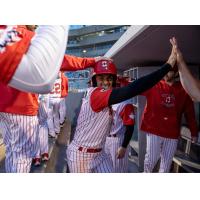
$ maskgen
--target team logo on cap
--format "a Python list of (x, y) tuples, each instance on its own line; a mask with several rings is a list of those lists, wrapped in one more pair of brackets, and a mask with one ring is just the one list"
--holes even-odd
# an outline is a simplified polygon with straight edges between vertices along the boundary
[(108, 62), (106, 61), (102, 61), (102, 67), (106, 69), (107, 71), (108, 69)]

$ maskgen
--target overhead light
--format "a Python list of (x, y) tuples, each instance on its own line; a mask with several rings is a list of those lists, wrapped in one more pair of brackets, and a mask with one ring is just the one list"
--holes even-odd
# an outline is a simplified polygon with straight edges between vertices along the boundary
[(103, 36), (105, 32), (106, 31), (101, 31), (99, 34), (99, 36)]
[(84, 49), (82, 52), (85, 53), (88, 51)]

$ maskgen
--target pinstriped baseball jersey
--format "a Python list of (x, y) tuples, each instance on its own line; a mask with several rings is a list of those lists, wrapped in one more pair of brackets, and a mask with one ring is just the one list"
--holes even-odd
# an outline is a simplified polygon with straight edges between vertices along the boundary
[(60, 124), (64, 123), (66, 115), (66, 99), (65, 98), (61, 98), (60, 105), (59, 113), (60, 117)]
[(133, 125), (135, 117), (134, 112), (134, 108), (132, 104), (131, 100), (126, 100), (126, 101), (116, 104), (112, 106), (113, 112), (113, 121), (110, 133), (110, 135), (117, 135), (114, 137), (107, 137), (106, 139), (105, 148), (105, 152), (111, 157), (113, 166), (113, 172), (118, 173), (124, 173), (128, 172), (128, 158), (129, 146), (128, 146), (124, 157), (119, 159), (117, 157), (117, 152), (118, 150), (122, 145), (124, 138), (124, 136), (126, 129), (125, 125)]
[(50, 94), (49, 105), (48, 115), (48, 119), (49, 135), (53, 136), (54, 138), (55, 136), (57, 135), (55, 134), (60, 132), (60, 122), (59, 113), (61, 98), (62, 89), (61, 85), (62, 83), (61, 78), (61, 74), (60, 72), (54, 84), (54, 87)]
[(113, 116), (113, 122), (112, 127), (110, 133), (111, 135), (115, 134), (119, 135), (117, 134), (124, 134), (125, 132), (125, 126), (123, 125), (133, 125), (135, 120), (134, 108), (129, 114), (127, 119), (125, 120), (127, 121), (123, 120), (123, 119), (121, 115), (122, 110), (129, 104), (132, 104), (131, 100), (126, 100), (126, 101), (113, 105), (112, 107), (114, 115)]
[[(112, 172), (112, 162), (109, 156), (104, 152), (103, 147), (105, 144), (106, 137), (110, 131), (112, 119), (112, 114), (111, 110), (108, 106), (108, 98), (111, 91), (107, 90), (107, 91), (103, 90), (100, 88), (88, 88), (87, 93), (83, 99), (80, 113), (78, 118), (77, 125), (74, 138), (67, 149), (67, 157), (69, 169), (71, 173), (83, 172), (88, 173), (101, 173), (99, 172), (105, 173)], [(86, 152), (90, 149), (90, 150), (101, 149), (97, 152)], [(83, 151), (79, 149), (82, 147)]]
[(120, 133), (118, 137), (108, 137), (106, 138), (105, 149), (105, 153), (109, 156), (110, 156), (112, 160), (113, 172), (116, 173), (127, 173), (128, 171), (128, 154), (130, 150), (130, 146), (128, 145), (126, 149), (126, 152), (123, 158), (118, 159), (117, 157), (117, 153), (118, 149), (122, 146), (122, 141), (123, 143), (124, 135)]
[(49, 94), (45, 94), (47, 95), (39, 95), (39, 108), (38, 112), (39, 124), (41, 124), (46, 123), (48, 116), (49, 100)]
[(55, 81), (53, 89), (50, 93), (50, 98), (60, 98), (61, 96), (62, 89), (61, 82), (61, 78), (57, 78), (59, 79), (55, 79), (57, 80)]
[(95, 153), (91, 153), (83, 152), (78, 150), (79, 146), (74, 143), (74, 141), (72, 141), (67, 149), (67, 160), (70, 173), (111, 173), (112, 171), (112, 162), (109, 156), (102, 150), (101, 152)]
[(110, 115), (110, 108), (108, 107), (104, 108), (102, 111), (98, 112), (94, 112), (91, 107), (90, 100), (90, 99), (92, 92), (97, 88), (89, 88), (86, 97), (83, 98), (80, 113), (78, 118), (77, 125), (73, 141), (77, 144), (85, 147), (102, 148), (104, 145), (106, 138), (110, 131), (112, 120), (112, 115)]
[(30, 170), (32, 158), (35, 156), (37, 150), (38, 140), (38, 120), (37, 116), (26, 116), (7, 113), (0, 113), (0, 118), (4, 123), (5, 130), (4, 141), (6, 148), (6, 157), (5, 164), (6, 172), (13, 172), (11, 173), (18, 172), (23, 172), (28, 173)]
[(35, 158), (40, 158), (41, 155), (45, 153), (48, 153), (48, 129), (47, 120), (48, 116), (49, 98), (49, 94), (45, 94), (47, 95), (39, 95), (39, 110), (38, 114), (39, 126), (39, 134), (38, 147)]
[(55, 134), (60, 132), (60, 121), (59, 117), (60, 101), (61, 101), (60, 98), (50, 98), (48, 113), (48, 120), (49, 134), (54, 137), (55, 137)]

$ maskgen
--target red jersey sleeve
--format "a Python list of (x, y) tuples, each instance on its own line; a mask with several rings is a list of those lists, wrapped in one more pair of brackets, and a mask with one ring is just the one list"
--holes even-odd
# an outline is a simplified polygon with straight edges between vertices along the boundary
[(108, 106), (108, 102), (110, 95), (112, 91), (113, 90), (104, 90), (100, 88), (96, 88), (92, 93), (90, 99), (90, 101), (91, 107), (94, 112), (99, 112), (101, 111)]
[(191, 132), (191, 136), (196, 137), (197, 137), (198, 129), (196, 120), (195, 115), (194, 105), (193, 102), (189, 96), (187, 94), (186, 100), (185, 107), (184, 105), (185, 110), (184, 114), (190, 130)]
[(127, 106), (126, 104), (120, 113), (120, 117), (122, 118), (124, 126), (125, 125), (133, 125), (135, 124), (135, 120), (134, 107), (132, 104), (127, 104)]
[(81, 70), (91, 67), (95, 64), (95, 59), (93, 58), (85, 58), (77, 57), (69, 55), (64, 55), (64, 57), (61, 67), (61, 71), (74, 71)]
[(68, 94), (68, 79), (64, 74), (63, 72), (61, 76), (62, 84), (61, 83), (62, 87), (61, 97), (66, 97)]

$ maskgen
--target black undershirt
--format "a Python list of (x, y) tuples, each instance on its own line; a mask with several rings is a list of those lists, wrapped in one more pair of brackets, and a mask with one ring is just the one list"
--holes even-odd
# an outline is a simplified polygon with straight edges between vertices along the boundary
[(134, 129), (134, 125), (130, 125), (128, 126), (129, 125), (125, 126), (126, 128), (126, 129), (124, 137), (122, 144), (122, 147), (127, 148), (128, 145), (132, 137)]
[(109, 106), (115, 104), (122, 102), (135, 96), (140, 94), (149, 89), (159, 82), (171, 69), (171, 65), (166, 63), (166, 64), (163, 65), (163, 67), (156, 71), (148, 75), (144, 76), (124, 87), (118, 88), (113, 89), (111, 93), (109, 98), (108, 103)]

